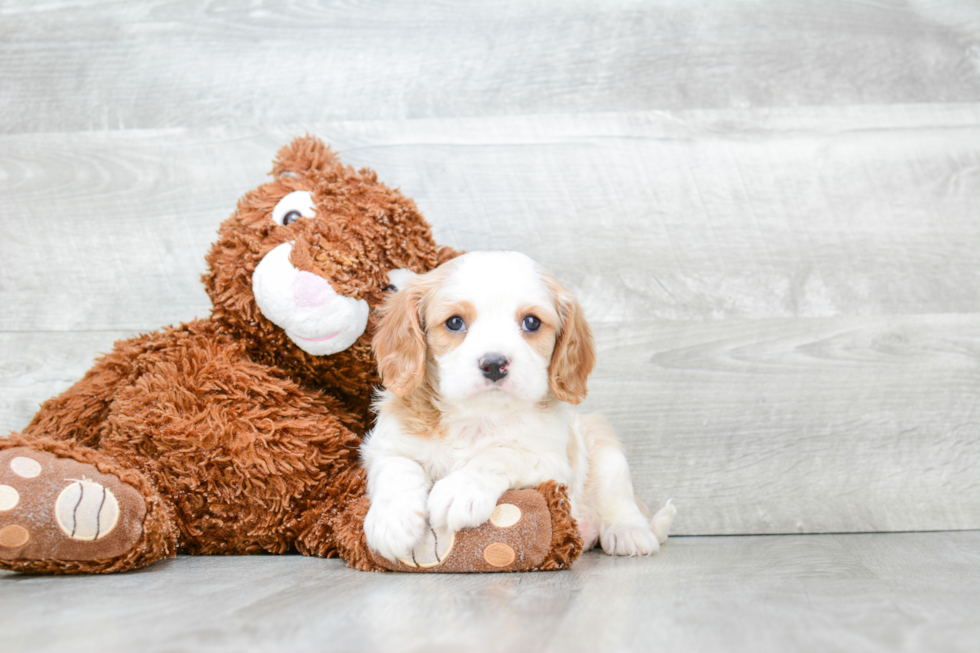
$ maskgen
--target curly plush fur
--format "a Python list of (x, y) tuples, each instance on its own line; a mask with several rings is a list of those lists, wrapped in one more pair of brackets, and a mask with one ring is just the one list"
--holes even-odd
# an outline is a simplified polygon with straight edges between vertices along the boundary
[[(390, 269), (406, 268), (422, 274), (457, 254), (434, 243), (429, 227), (411, 200), (380, 183), (373, 171), (345, 166), (319, 140), (306, 136), (281, 149), (273, 166), (273, 180), (246, 194), (221, 228), (207, 258), (209, 268), (203, 279), (214, 306), (210, 317), (121, 341), (70, 389), (45, 403), (23, 433), (0, 439), (0, 452), (19, 446), (77, 462), (78, 476), (84, 480), (87, 470), (113, 475), (138, 491), (147, 509), (139, 538), (125, 554), (74, 560), (36, 552), (44, 536), (21, 545), (18, 507), (0, 512), (0, 568), (37, 573), (106, 573), (138, 568), (178, 552), (200, 554), (284, 553), (294, 548), (307, 555), (344, 557), (353, 568), (377, 569), (364, 542), (362, 522), (367, 506), (357, 448), (369, 425), (371, 392), (380, 383), (370, 345), (377, 321), (373, 310), (384, 300)], [(328, 356), (314, 356), (302, 350), (260, 311), (252, 291), (252, 274), (267, 252), (291, 241), (291, 266), (326, 280), (339, 295), (366, 301), (371, 310), (365, 332), (349, 348)], [(551, 569), (575, 558), (574, 523), (550, 494), (555, 554), (538, 567)], [(280, 199), (294, 191), (310, 191), (317, 215), (282, 226), (269, 218)], [(67, 483), (66, 478), (23, 478), (0, 468), (0, 484)], [(50, 539), (60, 537), (52, 510), (48, 525), (32, 525)]]

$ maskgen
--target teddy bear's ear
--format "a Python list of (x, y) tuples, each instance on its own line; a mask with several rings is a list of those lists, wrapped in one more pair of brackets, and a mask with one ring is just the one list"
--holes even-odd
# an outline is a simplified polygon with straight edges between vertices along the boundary
[(280, 149), (277, 154), (271, 174), (279, 176), (294, 174), (305, 175), (314, 170), (325, 172), (333, 168), (341, 167), (338, 157), (319, 139), (313, 136), (308, 135), (301, 137), (297, 137), (289, 144)]
[(454, 249), (448, 246), (443, 246), (438, 249), (437, 256), (437, 265), (441, 265), (464, 254), (465, 252)]

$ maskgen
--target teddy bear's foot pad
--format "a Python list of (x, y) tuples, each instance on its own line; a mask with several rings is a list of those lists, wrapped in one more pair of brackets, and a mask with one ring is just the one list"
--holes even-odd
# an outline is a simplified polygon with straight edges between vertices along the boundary
[(371, 555), (374, 562), (381, 567), (395, 571), (418, 572), (496, 572), (532, 570), (545, 559), (552, 541), (551, 517), (546, 499), (536, 490), (511, 490), (502, 496), (488, 522), (480, 526), (454, 533), (431, 530), (413, 550), (411, 558), (390, 562), (372, 550)]
[(0, 560), (44, 560), (77, 561), (103, 560), (119, 556), (130, 550), (140, 538), (146, 510), (145, 502), (137, 490), (113, 475), (101, 473), (95, 466), (22, 446), (0, 451)]

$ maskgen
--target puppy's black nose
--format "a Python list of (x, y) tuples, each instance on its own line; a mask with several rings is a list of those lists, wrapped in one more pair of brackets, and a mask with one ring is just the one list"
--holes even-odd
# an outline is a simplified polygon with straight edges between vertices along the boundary
[(507, 375), (506, 367), (509, 362), (507, 358), (499, 354), (488, 354), (480, 359), (479, 366), (482, 371), (484, 377), (495, 382), (499, 380)]

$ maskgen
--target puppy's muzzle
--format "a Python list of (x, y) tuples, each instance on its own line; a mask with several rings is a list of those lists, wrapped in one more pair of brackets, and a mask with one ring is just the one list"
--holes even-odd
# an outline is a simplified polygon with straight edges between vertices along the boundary
[(479, 365), (484, 377), (494, 382), (498, 381), (507, 375), (507, 371), (506, 367), (509, 363), (508, 359), (502, 355), (498, 354), (488, 354), (480, 359)]

